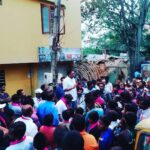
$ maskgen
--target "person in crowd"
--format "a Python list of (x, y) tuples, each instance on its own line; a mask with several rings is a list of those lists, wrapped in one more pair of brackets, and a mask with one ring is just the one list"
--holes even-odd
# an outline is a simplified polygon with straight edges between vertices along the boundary
[(140, 107), (142, 110), (140, 115), (140, 119), (139, 117), (140, 121), (144, 119), (150, 118), (150, 98), (146, 98), (148, 99), (144, 99), (141, 104)]
[(120, 87), (118, 91), (119, 94), (123, 93), (125, 90), (125, 86), (121, 81), (120, 86)]
[(41, 97), (41, 93), (44, 92), (39, 88), (40, 89), (36, 89), (35, 92), (35, 97), (33, 98), (34, 104), (34, 108), (37, 109), (40, 103), (43, 102)]
[(3, 131), (0, 129), (0, 150), (5, 150), (9, 145), (9, 139), (5, 136)]
[(22, 101), (22, 105), (31, 105), (33, 110), (32, 116), (31, 117), (36, 124), (37, 125), (39, 126), (39, 119), (36, 113), (37, 113), (35, 108), (34, 107), (34, 101), (32, 97), (32, 96), (29, 95), (25, 97)]
[(59, 100), (56, 104), (56, 107), (58, 111), (59, 116), (59, 120), (62, 121), (62, 113), (63, 111), (68, 109), (68, 107), (69, 109), (73, 98), (71, 94), (65, 94), (65, 96)]
[(16, 119), (15, 122), (21, 121), (25, 123), (26, 127), (26, 130), (25, 135), (28, 136), (34, 137), (37, 133), (38, 131), (38, 129), (36, 125), (33, 121), (31, 117), (33, 113), (33, 109), (31, 105), (24, 105), (22, 108), (22, 116)]
[(120, 146), (124, 149), (122, 150), (132, 150), (134, 149), (135, 135), (135, 126), (137, 121), (137, 117), (135, 113), (133, 112), (126, 112), (123, 116), (121, 120), (119, 125), (115, 128), (113, 132), (114, 134), (114, 145), (119, 146)]
[(41, 124), (43, 124), (43, 120), (45, 116), (45, 115), (49, 114), (53, 114), (54, 119), (53, 121), (53, 125), (57, 126), (59, 123), (59, 118), (58, 111), (56, 107), (54, 102), (53, 101), (54, 95), (53, 91), (49, 92), (43, 92), (42, 95), (41, 94), (43, 100), (46, 100), (42, 103), (41, 103), (37, 109), (37, 114), (39, 118)]
[(12, 101), (11, 104), (10, 108), (13, 110), (16, 118), (21, 116), (22, 114), (22, 110), (21, 101), (18, 95), (16, 94), (14, 94), (11, 98)]
[(56, 127), (53, 126), (53, 115), (51, 114), (49, 114), (45, 116), (43, 121), (43, 125), (41, 126), (39, 131), (45, 136), (46, 140), (46, 146), (51, 148), (55, 148), (54, 137), (54, 132), (56, 128)]
[(19, 149), (24, 150), (34, 150), (33, 143), (33, 138), (29, 136), (25, 136), (26, 128), (26, 126), (24, 122), (19, 121), (14, 123), (13, 123), (10, 128), (9, 131), (10, 141), (11, 141), (9, 146), (5, 149), (8, 150), (21, 150)]
[(44, 135), (45, 134), (43, 134), (39, 132), (35, 135), (33, 142), (34, 148), (37, 150), (48, 150), (48, 148), (46, 146), (46, 139)]
[(105, 93), (112, 93), (113, 89), (112, 83), (109, 82), (109, 77), (107, 75), (106, 77), (102, 79), (102, 82), (105, 86), (105, 90), (104, 88)]
[(84, 150), (98, 150), (98, 144), (94, 136), (92, 135), (91, 135), (85, 131), (85, 121), (83, 117), (79, 115), (78, 115), (74, 116), (74, 117), (71, 123), (70, 128), (73, 130), (75, 130), (79, 132), (84, 140)]
[(73, 98), (72, 101), (72, 107), (74, 110), (77, 106), (77, 88), (76, 90), (77, 84), (74, 77), (75, 77), (75, 72), (73, 70), (69, 70), (67, 73), (67, 77), (63, 80), (63, 88), (65, 92), (65, 94), (71, 94)]
[(71, 119), (70, 111), (68, 110), (64, 110), (62, 113), (62, 124), (65, 125), (69, 130), (70, 128), (69, 129), (70, 126), (70, 117)]
[(109, 127), (111, 130), (114, 130), (115, 127), (117, 127), (120, 121), (118, 112), (114, 110), (110, 110), (107, 115), (109, 116), (111, 120), (109, 121), (111, 121)]
[(144, 87), (143, 83), (141, 79), (137, 79), (136, 81), (137, 93), (138, 95), (142, 95), (144, 91)]
[(90, 113), (89, 114), (88, 118), (89, 124), (87, 128), (87, 132), (92, 135), (94, 136), (97, 141), (97, 143), (100, 136), (100, 131), (98, 127), (99, 123), (98, 124), (99, 117), (98, 113), (95, 111), (94, 111)]
[(105, 115), (101, 117), (99, 121), (100, 138), (99, 139), (99, 150), (109, 150), (111, 147), (113, 143), (113, 132), (109, 127), (111, 120), (109, 116), (107, 115)]
[(6, 121), (4, 108), (6, 107), (6, 104), (0, 104), (0, 126), (6, 128), (7, 129), (8, 125), (7, 127), (7, 122)]
[(96, 90), (100, 90), (99, 85), (101, 83), (101, 79), (97, 79), (95, 87)]
[(124, 113), (129, 112), (135, 112), (133, 113), (137, 114), (138, 106), (134, 103), (128, 103), (124, 105)]
[(87, 108), (87, 112), (85, 118), (86, 123), (88, 120), (88, 116), (91, 112), (96, 111), (98, 113), (99, 117), (103, 115), (104, 114), (104, 110), (101, 108), (96, 108), (95, 105), (95, 100), (93, 96), (94, 95), (91, 95), (90, 93), (85, 96), (85, 101)]
[(105, 87), (104, 83), (100, 82), (99, 85), (100, 96), (106, 101), (106, 94), (104, 92), (104, 87)]
[(109, 77), (107, 76), (103, 78), (102, 79), (102, 83), (106, 86), (104, 88), (104, 92), (106, 97), (106, 101), (110, 101), (112, 98), (112, 94), (113, 88), (112, 83), (109, 82)]
[(64, 125), (60, 124), (62, 125), (58, 125), (55, 130), (54, 133), (54, 141), (56, 145), (56, 150), (61, 150), (63, 146), (63, 140), (65, 135), (69, 132), (68, 128)]
[(12, 123), (13, 123), (16, 118), (15, 117), (14, 111), (11, 109), (7, 108), (6, 110), (5, 108), (5, 119), (8, 129)]
[(22, 89), (18, 89), (16, 92), (16, 93), (18, 96), (21, 102), (25, 100), (23, 99), (26, 99), (26, 94), (24, 90)]
[(83, 116), (84, 114), (84, 109), (82, 107), (78, 107), (77, 109), (76, 107), (75, 114), (77, 114)]
[(95, 99), (95, 107), (102, 108), (104, 108), (105, 101), (104, 100), (100, 95), (100, 91), (98, 90), (96, 90), (92, 92), (93, 96)]
[(96, 91), (96, 85), (97, 81), (96, 80), (92, 80), (93, 86)]
[(58, 84), (55, 90), (55, 94), (58, 101), (59, 100), (64, 97), (65, 93), (63, 87), (63, 81), (65, 78), (66, 77), (61, 77), (60, 80), (62, 82)]
[(77, 87), (77, 107), (81, 107), (85, 110), (86, 109), (85, 102), (84, 100), (85, 96), (83, 92), (84, 91), (82, 87)]
[(83, 93), (86, 94), (87, 94), (95, 90), (96, 90), (92, 81), (88, 81), (87, 84), (87, 88), (84, 89)]
[(42, 84), (41, 86), (41, 90), (44, 92), (48, 92), (50, 89), (48, 85), (49, 84)]
[(5, 92), (5, 84), (1, 84), (0, 87), (0, 102), (9, 102), (10, 101), (10, 97), (8, 93)]
[(113, 97), (117, 95), (119, 95), (119, 90), (120, 86), (118, 84), (114, 84), (113, 87), (113, 92), (112, 90)]
[(85, 150), (84, 147), (84, 141), (81, 135), (76, 131), (69, 131), (64, 137), (62, 146), (62, 150)]

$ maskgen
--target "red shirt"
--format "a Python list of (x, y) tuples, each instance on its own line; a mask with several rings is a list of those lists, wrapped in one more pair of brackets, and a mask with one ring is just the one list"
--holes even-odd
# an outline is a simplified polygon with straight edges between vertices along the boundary
[(54, 135), (55, 127), (51, 126), (41, 126), (40, 128), (40, 132), (44, 134), (46, 138), (47, 142), (47, 146), (49, 146), (53, 148), (55, 147), (54, 138), (53, 133)]

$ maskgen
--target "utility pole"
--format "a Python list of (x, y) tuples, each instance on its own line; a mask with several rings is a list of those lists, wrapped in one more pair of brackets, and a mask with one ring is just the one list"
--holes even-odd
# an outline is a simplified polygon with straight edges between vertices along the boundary
[(56, 0), (55, 5), (54, 21), (53, 30), (53, 37), (52, 50), (52, 54), (51, 67), (51, 71), (53, 79), (53, 84), (56, 85), (57, 81), (58, 74), (57, 71), (57, 56), (58, 52), (60, 49), (59, 43), (60, 41), (60, 22), (61, 6), (61, 0)]

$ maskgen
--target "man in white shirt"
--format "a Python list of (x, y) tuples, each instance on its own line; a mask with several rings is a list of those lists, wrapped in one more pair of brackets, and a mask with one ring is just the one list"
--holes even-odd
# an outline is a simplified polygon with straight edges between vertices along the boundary
[(73, 98), (72, 103), (72, 107), (73, 109), (77, 107), (77, 89), (76, 88), (77, 84), (74, 77), (75, 77), (75, 74), (73, 70), (69, 70), (71, 71), (68, 71), (67, 76), (63, 81), (63, 88), (65, 92), (65, 94), (71, 94)]
[(28, 136), (35, 138), (33, 137), (36, 135), (38, 131), (38, 129), (36, 125), (33, 121), (31, 117), (32, 113), (33, 115), (33, 110), (32, 106), (28, 105), (24, 105), (22, 109), (22, 116), (16, 119), (15, 122), (16, 122), (20, 121), (25, 123), (26, 127), (26, 131), (25, 135)]
[(34, 150), (33, 143), (33, 138), (28, 136), (25, 136), (25, 134), (26, 128), (25, 123), (24, 123), (20, 121), (18, 122), (14, 122), (16, 123), (12, 124), (9, 130), (10, 135), (12, 140), (11, 139), (10, 146), (5, 149), (7, 150)]
[(66, 94), (64, 97), (59, 100), (56, 104), (56, 107), (58, 110), (60, 122), (62, 119), (62, 112), (68, 109), (69, 107), (70, 109), (70, 105), (73, 98), (71, 94)]

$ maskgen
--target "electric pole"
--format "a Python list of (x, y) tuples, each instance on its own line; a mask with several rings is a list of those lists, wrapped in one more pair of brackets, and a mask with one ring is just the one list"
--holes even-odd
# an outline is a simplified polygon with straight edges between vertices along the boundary
[(51, 67), (51, 71), (53, 79), (53, 84), (56, 85), (57, 81), (58, 74), (57, 71), (57, 56), (58, 52), (60, 49), (59, 43), (60, 41), (60, 22), (61, 6), (61, 0), (56, 0), (55, 5), (54, 21), (53, 28), (53, 37), (52, 50), (52, 54)]

